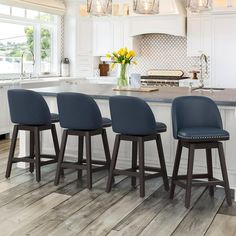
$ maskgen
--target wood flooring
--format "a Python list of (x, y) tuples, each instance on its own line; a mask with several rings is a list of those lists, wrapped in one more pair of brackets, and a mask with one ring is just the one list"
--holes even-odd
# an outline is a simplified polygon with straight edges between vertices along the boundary
[(14, 165), (10, 179), (6, 180), (4, 176), (5, 172), (9, 147), (9, 140), (0, 140), (0, 236), (14, 235), (19, 236), (24, 235), (31, 236), (35, 235), (42, 236), (74, 236), (78, 235), (85, 236), (91, 235), (96, 236), (108, 235), (109, 236), (132, 236), (139, 235), (143, 236), (190, 235), (225, 236), (236, 235), (236, 205), (234, 202), (232, 208), (227, 206), (223, 189), (216, 189), (214, 198), (209, 197), (208, 190), (201, 188), (194, 188), (192, 192), (191, 205), (190, 209), (184, 208), (184, 202), (185, 194), (184, 190), (177, 188), (174, 200), (169, 200), (168, 193), (164, 190), (163, 183), (161, 178), (153, 179), (146, 182), (146, 198), (139, 198), (139, 186), (135, 189), (131, 187), (131, 182), (130, 178), (120, 176), (116, 178), (115, 185), (109, 195), (105, 191), (107, 176), (106, 171), (94, 173), (93, 178), (93, 188), (90, 192), (86, 187), (86, 177), (85, 172), (82, 181), (76, 180), (77, 173), (70, 170), (66, 170), (65, 177), (58, 186), (54, 186), (54, 180), (56, 168), (55, 164), (42, 167), (42, 181), (37, 184), (34, 174), (29, 173), (28, 170), (19, 169)]

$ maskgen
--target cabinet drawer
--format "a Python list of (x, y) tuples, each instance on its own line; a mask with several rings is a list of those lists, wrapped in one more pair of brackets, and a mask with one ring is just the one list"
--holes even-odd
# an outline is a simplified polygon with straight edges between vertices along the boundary
[(91, 65), (91, 63), (92, 61), (90, 56), (78, 56), (78, 65)]

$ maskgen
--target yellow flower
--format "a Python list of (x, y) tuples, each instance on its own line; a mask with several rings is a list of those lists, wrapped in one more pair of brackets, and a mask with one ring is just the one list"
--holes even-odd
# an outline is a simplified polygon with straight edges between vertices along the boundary
[(133, 50), (130, 50), (129, 53), (132, 57), (135, 57), (136, 54), (135, 53)]
[(122, 60), (122, 64), (124, 65), (125, 64), (125, 60)]
[(119, 54), (121, 56), (123, 56), (127, 53), (122, 49)]
[(135, 61), (131, 62), (135, 65), (137, 65), (137, 62)]
[(111, 69), (113, 70), (115, 68), (116, 64), (114, 63), (111, 64)]
[(106, 56), (107, 58), (111, 58), (111, 54), (107, 53)]
[(131, 56), (129, 52), (126, 56), (126, 57), (128, 60)]
[(114, 58), (115, 62), (118, 62), (118, 58), (116, 57)]

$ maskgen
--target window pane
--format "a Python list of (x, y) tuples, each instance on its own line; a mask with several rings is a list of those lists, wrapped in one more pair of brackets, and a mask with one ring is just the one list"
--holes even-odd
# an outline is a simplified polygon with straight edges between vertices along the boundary
[(32, 56), (29, 52), (29, 50), (33, 50), (34, 45), (33, 44), (33, 26), (28, 26), (16, 24), (0, 22), (0, 63), (1, 73), (20, 73), (21, 57), (24, 51), (24, 71), (27, 73), (33, 73), (33, 60)]
[(51, 52), (52, 54), (51, 45), (51, 40), (52, 34), (51, 29), (46, 28), (42, 27), (41, 30), (41, 65), (41, 73), (50, 73), (51, 71)]
[(30, 10), (26, 10), (27, 18), (34, 19), (39, 19), (39, 12), (38, 11)]
[(25, 9), (16, 7), (12, 7), (12, 16), (25, 17)]
[(0, 14), (3, 14), (10, 15), (10, 6), (8, 6), (0, 4)]

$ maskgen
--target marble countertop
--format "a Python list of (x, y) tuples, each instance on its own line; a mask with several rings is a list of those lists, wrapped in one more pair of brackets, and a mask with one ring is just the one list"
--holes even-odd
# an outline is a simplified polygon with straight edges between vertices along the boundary
[(159, 91), (149, 92), (141, 92), (119, 91), (113, 91), (112, 89), (115, 85), (101, 84), (93, 84), (85, 83), (87, 84), (69, 85), (64, 86), (50, 87), (39, 88), (31, 89), (38, 92), (44, 96), (55, 96), (61, 92), (74, 92), (83, 93), (87, 94), (91, 96), (95, 99), (108, 99), (112, 96), (117, 95), (122, 95), (133, 96), (141, 98), (148, 102), (171, 103), (174, 98), (181, 96), (206, 96), (214, 100), (218, 105), (225, 106), (236, 106), (236, 89), (228, 89), (211, 92), (209, 91), (195, 91), (191, 92), (189, 88), (183, 87), (160, 87)]

